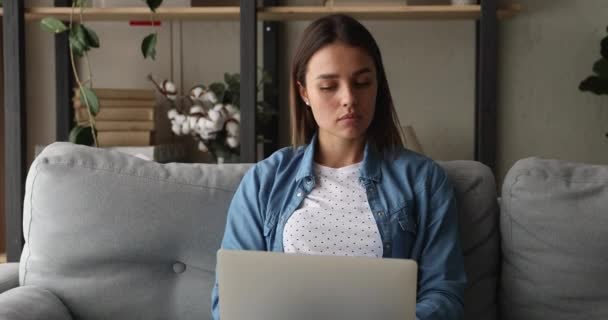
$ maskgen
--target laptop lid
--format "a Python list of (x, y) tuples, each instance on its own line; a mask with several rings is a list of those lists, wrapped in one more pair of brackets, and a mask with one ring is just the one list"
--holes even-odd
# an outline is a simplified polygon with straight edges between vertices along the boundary
[(417, 264), (414, 260), (289, 254), (272, 252), (227, 250), (218, 250), (218, 277), (220, 316), (221, 320), (291, 320), (330, 319), (367, 320), (372, 319), (395, 320), (415, 320), (415, 314), (417, 279)]

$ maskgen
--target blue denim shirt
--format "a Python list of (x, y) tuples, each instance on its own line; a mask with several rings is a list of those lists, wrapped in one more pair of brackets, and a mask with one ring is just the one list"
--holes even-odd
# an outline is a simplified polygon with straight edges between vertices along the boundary
[[(369, 205), (377, 224), (383, 244), (383, 258), (403, 258), (416, 260), (419, 267), (416, 315), (419, 320), (463, 319), (463, 298), (466, 281), (462, 253), (459, 243), (458, 220), (452, 187), (444, 171), (430, 159), (402, 148), (395, 152), (382, 154), (370, 143), (366, 143), (359, 181), (365, 188)], [(284, 148), (252, 167), (245, 175), (230, 204), (225, 231), (221, 247), (227, 249), (274, 251), (283, 252), (283, 230), (287, 221), (316, 183), (313, 169), (316, 135), (310, 144), (297, 148)], [(212, 313), (215, 320), (219, 319), (219, 304), (217, 280), (212, 295)]]

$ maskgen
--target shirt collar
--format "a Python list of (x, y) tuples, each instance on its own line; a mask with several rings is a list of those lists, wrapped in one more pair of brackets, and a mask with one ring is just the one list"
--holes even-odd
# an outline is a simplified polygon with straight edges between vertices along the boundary
[[(381, 180), (380, 155), (375, 145), (368, 140), (365, 145), (363, 162), (360, 169), (360, 178), (371, 180), (378, 182)], [(314, 177), (313, 165), (314, 163), (314, 155), (318, 141), (318, 135), (316, 132), (312, 138), (310, 143), (305, 147), (304, 153), (296, 177), (296, 181), (309, 177)]]

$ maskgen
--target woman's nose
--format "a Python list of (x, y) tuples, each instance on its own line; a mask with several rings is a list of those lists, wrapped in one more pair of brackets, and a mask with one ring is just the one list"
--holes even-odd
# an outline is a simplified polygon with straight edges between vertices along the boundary
[(350, 85), (343, 86), (343, 89), (341, 90), (340, 99), (340, 105), (344, 107), (352, 106), (356, 104), (357, 102), (357, 98), (355, 94), (354, 88)]

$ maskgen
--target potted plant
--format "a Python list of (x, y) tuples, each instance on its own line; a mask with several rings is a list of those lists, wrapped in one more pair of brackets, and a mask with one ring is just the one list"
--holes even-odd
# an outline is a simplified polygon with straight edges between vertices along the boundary
[[(75, 0), (72, 4), (69, 21), (67, 25), (61, 20), (51, 17), (47, 17), (41, 20), (41, 27), (45, 30), (55, 34), (68, 32), (69, 46), (72, 70), (74, 78), (78, 87), (79, 93), (87, 111), (89, 124), (85, 126), (76, 125), (71, 131), (69, 137), (70, 142), (80, 144), (97, 146), (97, 132), (95, 128), (95, 117), (99, 112), (100, 108), (99, 104), (99, 100), (93, 88), (93, 77), (88, 58), (88, 53), (91, 49), (100, 47), (100, 41), (94, 30), (85, 24), (83, 13), (87, 4), (87, 0)], [(152, 32), (144, 38), (141, 44), (141, 50), (145, 59), (149, 57), (155, 60), (157, 36), (157, 32)], [(76, 69), (76, 65), (75, 61), (76, 57), (85, 59), (87, 67), (87, 79), (81, 79)], [(157, 8), (162, 4), (163, 0), (144, 0), (151, 12), (151, 20), (154, 21), (154, 14)], [(73, 18), (78, 15), (78, 22)]]
[[(608, 35), (601, 40), (600, 45), (600, 50), (601, 58), (594, 63), (593, 68), (594, 75), (589, 76), (584, 80), (580, 82), (579, 86), (579, 90), (585, 92), (591, 92), (597, 95), (608, 95)], [(608, 133), (606, 133), (606, 137), (608, 137)], [(607, 30), (608, 33), (608, 27)]]
[[(240, 77), (238, 73), (233, 74), (225, 73), (223, 82), (215, 82), (208, 85), (198, 84), (192, 87), (186, 95), (179, 95), (174, 84), (169, 80), (157, 81), (151, 74), (148, 79), (153, 82), (157, 91), (162, 97), (160, 109), (166, 112), (170, 122), (172, 132), (178, 136), (188, 136), (192, 137), (199, 151), (211, 155), (213, 161), (219, 163), (239, 155), (240, 137)], [(277, 113), (266, 101), (256, 101), (256, 122), (262, 125), (268, 125), (272, 115)], [(260, 69), (261, 76), (257, 86), (257, 92), (261, 90), (262, 86), (271, 82), (271, 78), (269, 74)]]

